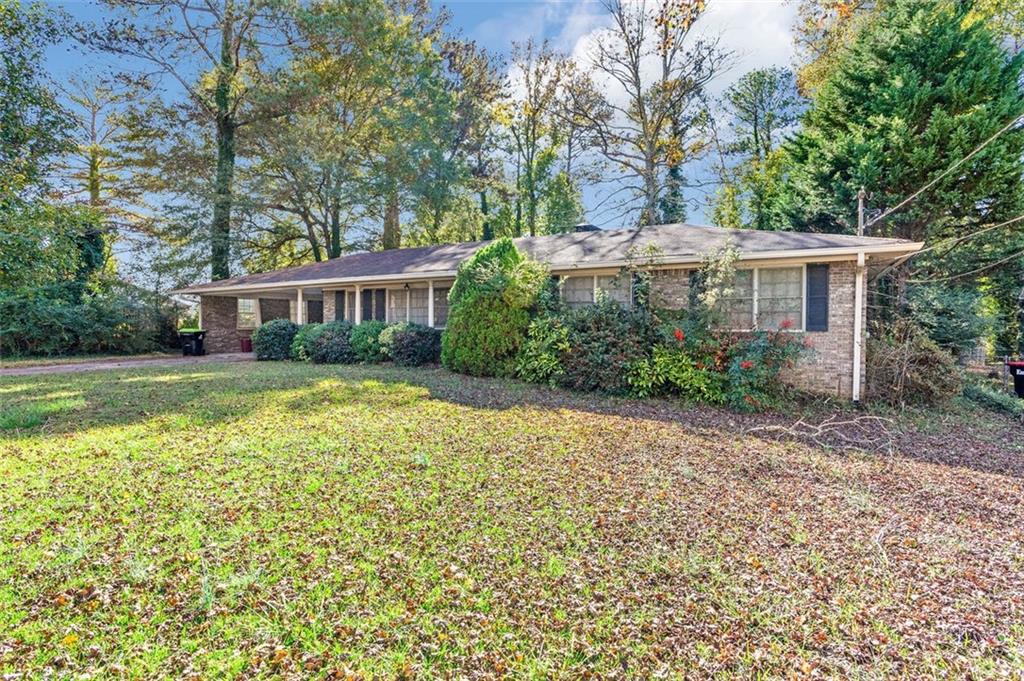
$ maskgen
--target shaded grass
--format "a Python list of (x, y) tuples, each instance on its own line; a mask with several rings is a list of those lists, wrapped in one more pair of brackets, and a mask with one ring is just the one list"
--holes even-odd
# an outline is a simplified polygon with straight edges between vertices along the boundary
[(121, 361), (143, 359), (160, 359), (180, 356), (180, 353), (168, 352), (153, 352), (149, 353), (127, 355), (123, 354), (94, 354), (70, 355), (47, 357), (0, 357), (0, 368), (17, 368), (39, 366), (57, 366), (76, 363), (89, 362)]
[[(511, 383), (466, 379), (442, 371), (279, 364), (211, 365), (0, 380), (0, 423), (17, 423), (0, 434), (0, 674), (201, 677), (450, 676), (752, 676), (1008, 675), (1021, 667), (1024, 509), (1021, 476), (914, 450), (934, 438), (948, 449), (967, 419), (979, 421), (981, 414), (954, 412), (931, 420), (922, 435), (907, 434), (907, 456), (856, 455), (737, 434), (757, 417), (621, 400), (593, 399)], [(999, 447), (1001, 422), (994, 421), (954, 447), (1006, 458), (1020, 450)]]

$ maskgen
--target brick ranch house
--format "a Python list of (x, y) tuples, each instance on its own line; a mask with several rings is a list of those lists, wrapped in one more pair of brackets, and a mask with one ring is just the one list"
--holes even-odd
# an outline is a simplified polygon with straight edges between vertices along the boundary
[[(641, 265), (653, 270), (651, 294), (662, 307), (683, 307), (687, 302), (691, 276), (706, 255), (732, 242), (739, 254), (736, 283), (724, 309), (735, 330), (788, 327), (807, 333), (813, 348), (785, 379), (800, 388), (855, 400), (860, 399), (864, 363), (865, 269), (916, 252), (923, 245), (903, 240), (842, 235), (744, 230), (677, 224), (618, 230), (600, 230), (586, 225), (574, 233), (515, 239), (517, 247), (546, 266), (559, 278), (563, 299), (571, 306), (592, 304), (598, 291), (630, 306), (631, 288), (620, 275), (625, 267)], [(343, 319), (356, 323), (365, 320), (410, 321), (442, 329), (447, 321), (449, 291), (459, 265), (486, 242), (468, 242), (434, 246), (358, 253), (323, 262), (195, 285), (175, 292), (199, 296), (201, 326), (207, 331), (206, 346), (210, 353), (238, 352), (241, 340), (263, 322), (287, 317), (299, 324)]]

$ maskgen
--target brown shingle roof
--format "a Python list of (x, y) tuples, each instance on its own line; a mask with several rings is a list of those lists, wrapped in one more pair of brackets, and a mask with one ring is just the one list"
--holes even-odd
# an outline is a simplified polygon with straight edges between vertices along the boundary
[[(820, 250), (850, 249), (890, 250), (895, 253), (916, 251), (920, 246), (904, 240), (829, 234), (743, 230), (681, 224), (673, 224), (630, 229), (594, 231), (515, 239), (517, 246), (533, 258), (545, 263), (553, 270), (623, 264), (632, 250), (654, 245), (659, 249), (659, 258), (667, 260), (695, 259), (732, 241), (743, 257)], [(229, 287), (257, 287), (293, 283), (356, 280), (405, 275), (411, 277), (450, 275), (485, 242), (479, 241), (433, 246), (358, 253), (326, 261), (269, 272), (235, 277), (181, 289), (179, 293), (197, 293)]]

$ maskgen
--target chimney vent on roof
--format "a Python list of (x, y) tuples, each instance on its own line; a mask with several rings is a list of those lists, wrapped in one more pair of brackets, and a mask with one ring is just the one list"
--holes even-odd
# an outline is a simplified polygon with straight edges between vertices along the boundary
[(582, 222), (574, 226), (573, 232), (590, 232), (597, 231), (600, 229), (591, 223)]

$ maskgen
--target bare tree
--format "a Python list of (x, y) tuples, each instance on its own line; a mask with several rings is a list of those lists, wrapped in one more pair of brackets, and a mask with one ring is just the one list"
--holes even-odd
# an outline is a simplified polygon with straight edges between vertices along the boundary
[(598, 36), (588, 66), (588, 78), (577, 81), (569, 93), (572, 114), (590, 134), (600, 154), (623, 171), (621, 192), (629, 193), (628, 201), (640, 200), (639, 226), (660, 222), (659, 202), (668, 185), (677, 180), (669, 176), (669, 169), (677, 168), (707, 149), (698, 120), (704, 115), (703, 96), (706, 86), (728, 65), (731, 55), (720, 48), (718, 39), (691, 36), (692, 29), (704, 11), (705, 0), (602, 0), (612, 18), (612, 27)]

